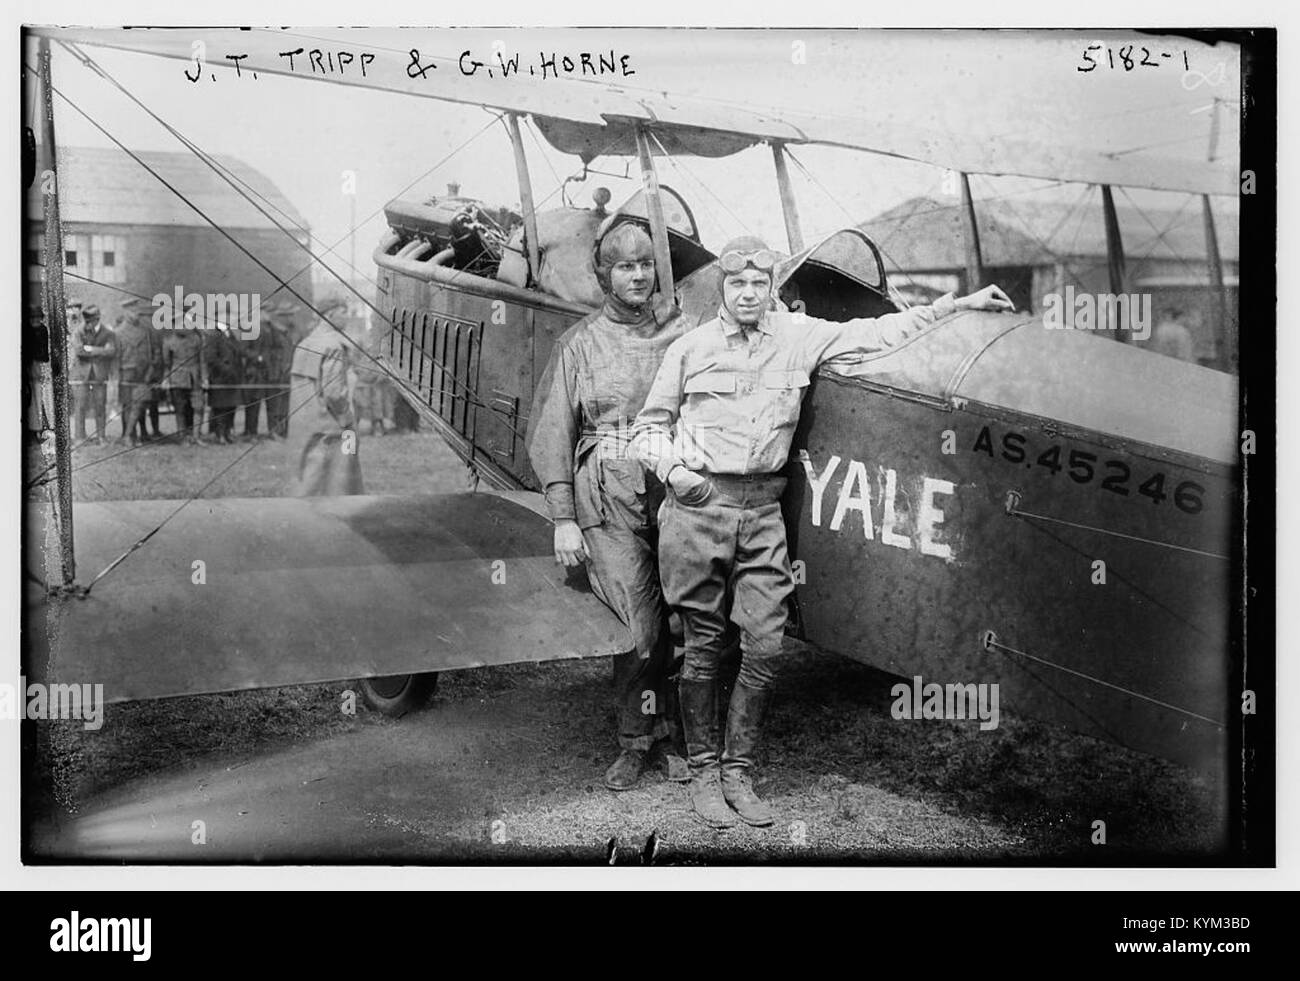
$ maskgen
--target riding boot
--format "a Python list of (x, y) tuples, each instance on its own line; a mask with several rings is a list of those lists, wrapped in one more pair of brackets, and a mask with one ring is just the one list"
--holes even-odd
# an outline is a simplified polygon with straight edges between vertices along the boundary
[(738, 680), (733, 688), (725, 734), (725, 746), (721, 764), (721, 787), (726, 800), (745, 822), (754, 826), (767, 826), (773, 824), (774, 816), (771, 807), (759, 798), (753, 791), (751, 775), (764, 710), (768, 696), (765, 690), (752, 688)]
[(716, 681), (695, 681), (682, 678), (678, 684), (684, 735), (690, 773), (690, 797), (695, 812), (702, 821), (717, 829), (732, 827), (736, 824), (736, 818), (724, 800), (719, 780), (720, 773), (718, 748), (719, 730)]
[(666, 725), (667, 734), (660, 744), (668, 780), (675, 782), (689, 782), (690, 775), (682, 729), (680, 703), (678, 691), (679, 678), (676, 674), (666, 680), (664, 721)]

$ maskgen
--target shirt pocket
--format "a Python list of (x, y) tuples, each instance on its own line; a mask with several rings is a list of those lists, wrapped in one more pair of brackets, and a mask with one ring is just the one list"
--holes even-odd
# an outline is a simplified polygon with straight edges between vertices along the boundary
[(737, 404), (739, 381), (737, 372), (720, 369), (714, 369), (699, 373), (685, 380), (683, 387), (684, 402), (681, 423), (690, 428), (712, 429), (737, 425), (741, 416)]
[(710, 370), (693, 376), (685, 381), (683, 391), (694, 402), (700, 403), (709, 401), (713, 396), (734, 395), (737, 391), (738, 381), (736, 372), (723, 370)]
[(810, 381), (808, 373), (801, 369), (763, 370), (761, 380), (762, 387), (773, 415), (772, 422), (774, 428), (794, 427), (798, 420), (802, 399)]

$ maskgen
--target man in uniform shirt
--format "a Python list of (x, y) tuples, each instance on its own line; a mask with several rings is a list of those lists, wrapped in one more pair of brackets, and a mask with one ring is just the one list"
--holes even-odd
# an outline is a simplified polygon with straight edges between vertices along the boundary
[[(689, 328), (675, 309), (657, 316), (653, 299), (656, 277), (651, 238), (637, 222), (615, 215), (598, 232), (594, 252), (596, 275), (605, 296), (601, 309), (578, 322), (559, 338), (537, 389), (526, 440), (531, 464), (545, 490), (547, 505), (555, 525), (554, 546), (557, 561), (570, 568), (588, 562), (592, 589), (619, 617), (631, 632), (634, 648), (613, 658), (621, 752), (603, 778), (607, 788), (620, 791), (635, 787), (654, 744), (676, 732), (676, 703), (671, 680), (673, 652), (658, 574), (656, 513), (664, 492), (660, 481), (626, 455), (631, 422), (639, 411), (666, 349)], [(686, 778), (684, 763), (670, 748), (666, 752), (670, 780)]]
[[(810, 374), (831, 357), (888, 349), (924, 325), (957, 309), (1009, 310), (1012, 303), (996, 285), (955, 301), (949, 294), (932, 305), (880, 317), (836, 323), (772, 310), (773, 270), (778, 258), (758, 239), (746, 237), (729, 243), (721, 252), (722, 304), (718, 316), (675, 342), (668, 351), (634, 427), (631, 452), (669, 487), (660, 518), (660, 565), (665, 597), (682, 618), (685, 635), (685, 662), (679, 683), (694, 811), (715, 829), (734, 826), (737, 815), (749, 825), (771, 825), (773, 810), (754, 793), (750, 774), (769, 688), (775, 676), (787, 617), (786, 600), (793, 588), (780, 503), (789, 448)], [(729, 705), (721, 758), (716, 675), (729, 615), (740, 630), (742, 663)]]
[(77, 383), (76, 416), (76, 435), (78, 439), (85, 439), (85, 417), (87, 406), (91, 407), (95, 419), (96, 437), (89, 442), (102, 443), (107, 440), (107, 387), (116, 353), (115, 331), (100, 322), (100, 312), (97, 305), (89, 304), (81, 312), (83, 326), (74, 335), (73, 380)]
[(133, 297), (122, 303), (123, 319), (117, 333), (117, 342), (119, 362), (119, 403), (123, 434), (122, 438), (135, 445), (147, 438), (145, 415), (152, 388), (160, 379), (162, 362), (161, 340), (152, 326), (152, 305), (145, 300)]

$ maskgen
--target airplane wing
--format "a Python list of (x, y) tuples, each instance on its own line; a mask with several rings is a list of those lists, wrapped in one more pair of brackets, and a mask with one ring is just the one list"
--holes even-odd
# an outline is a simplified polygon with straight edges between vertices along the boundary
[[(268, 687), (511, 663), (614, 654), (632, 647), (625, 628), (592, 593), (584, 574), (566, 577), (553, 559), (551, 523), (515, 499), (484, 493), (404, 497), (269, 498), (196, 500), (180, 512), (146, 546), (148, 557), (129, 557), (82, 597), (45, 595), (38, 570), (28, 578), (27, 624), (32, 634), (28, 679), (68, 684), (103, 684), (106, 702)], [(86, 582), (179, 507), (179, 501), (152, 500), (76, 504), (76, 547), (79, 581)], [(33, 506), (28, 516), (28, 562), (57, 561), (57, 536), (46, 507)]]
[[(376, 32), (350, 29), (345, 39), (271, 30), (140, 28), (127, 29), (45, 28), (33, 32), (71, 44), (112, 48), (172, 58), (194, 64), (194, 42), (206, 45), (208, 71), (230, 71), (226, 55), (247, 55), (239, 63), (240, 72), (267, 73), (370, 88), (533, 116), (548, 141), (558, 150), (591, 159), (596, 156), (633, 154), (635, 126), (650, 126), (668, 152), (721, 157), (762, 141), (835, 146), (909, 159), (970, 174), (1003, 175), (1205, 194), (1236, 195), (1240, 185), (1235, 159), (1202, 163), (1149, 153), (1110, 155), (1077, 144), (998, 137), (993, 139), (873, 118), (868, 106), (850, 119), (784, 108), (761, 110), (662, 92), (632, 91), (613, 84), (517, 75), (487, 79), (463, 74), (453, 59), (443, 59), (437, 69), (411, 75), (409, 58), (385, 46), (362, 74), (354, 59), (349, 70), (315, 71), (306, 60), (311, 49), (348, 49), (356, 58)], [(281, 53), (306, 48), (291, 61)]]

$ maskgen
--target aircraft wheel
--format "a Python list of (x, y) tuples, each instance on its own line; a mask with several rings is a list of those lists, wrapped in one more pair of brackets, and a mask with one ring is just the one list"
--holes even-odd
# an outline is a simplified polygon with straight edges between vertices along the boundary
[(359, 684), (363, 699), (369, 707), (385, 715), (399, 717), (424, 707), (436, 690), (439, 676), (436, 671), (416, 674), (398, 675), (360, 679)]

